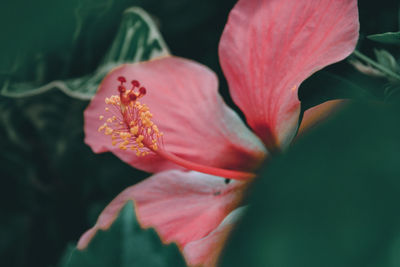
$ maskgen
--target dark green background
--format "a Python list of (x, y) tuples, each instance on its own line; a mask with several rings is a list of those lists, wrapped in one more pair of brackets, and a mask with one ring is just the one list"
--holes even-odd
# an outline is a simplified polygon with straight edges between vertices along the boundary
[[(57, 264), (68, 243), (77, 240), (82, 233), (94, 223), (100, 211), (112, 198), (126, 187), (148, 176), (123, 163), (111, 154), (95, 155), (83, 142), (82, 113), (88, 102), (72, 99), (57, 90), (33, 97), (16, 99), (0, 97), (0, 266), (53, 266)], [(104, 0), (34, 1), (15, 0), (0, 2), (0, 82), (10, 76), (17, 81), (25, 81), (41, 83), (59, 79), (79, 77), (93, 72), (116, 34), (123, 10), (131, 6), (140, 6), (153, 15), (167, 43), (173, 54), (196, 60), (210, 67), (218, 73), (221, 83), (221, 92), (228, 103), (234, 107), (229, 97), (227, 86), (219, 66), (217, 51), (218, 42), (229, 12), (236, 1), (230, 0), (204, 0), (200, 1), (178, 0), (108, 1)], [(300, 89), (299, 95), (306, 108), (328, 99), (347, 97), (364, 101), (387, 101), (383, 92), (389, 85), (386, 79), (370, 78), (355, 71), (347, 62), (332, 66), (310, 78)], [(360, 1), (361, 34), (358, 49), (373, 58), (373, 48), (385, 48), (398, 58), (400, 54), (398, 47), (376, 43), (366, 39), (366, 35), (399, 30), (399, 5), (397, 0), (386, 1)], [(339, 84), (336, 79), (328, 80), (333, 75), (340, 77), (344, 82)], [(284, 163), (290, 166), (290, 158)], [(369, 138), (382, 138), (378, 135)], [(357, 161), (357, 157), (349, 159)]]

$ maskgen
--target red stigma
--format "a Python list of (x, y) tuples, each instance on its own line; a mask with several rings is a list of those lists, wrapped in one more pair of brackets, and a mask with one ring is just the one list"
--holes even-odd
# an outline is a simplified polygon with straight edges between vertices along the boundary
[(120, 94), (121, 92), (121, 94), (125, 92), (126, 90), (126, 88), (125, 87), (121, 85), (122, 86), (118, 86), (118, 90)]
[(129, 94), (129, 99), (132, 101), (136, 101), (137, 97), (134, 93), (130, 93), (132, 94)]
[(122, 83), (125, 83), (126, 82), (126, 78), (122, 76), (119, 76), (117, 80)]
[(140, 85), (140, 83), (136, 80), (132, 80), (131, 83), (133, 87), (139, 87)]
[(145, 95), (146, 93), (146, 88), (145, 87), (141, 87), (139, 90), (140, 95)]

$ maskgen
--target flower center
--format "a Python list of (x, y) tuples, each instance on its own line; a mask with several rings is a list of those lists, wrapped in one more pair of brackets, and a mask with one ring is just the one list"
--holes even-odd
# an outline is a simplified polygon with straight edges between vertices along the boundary
[(253, 173), (230, 170), (204, 165), (187, 160), (165, 150), (163, 144), (162, 134), (152, 120), (153, 115), (146, 104), (141, 104), (138, 100), (146, 95), (146, 89), (140, 86), (139, 82), (135, 80), (131, 81), (131, 88), (128, 90), (125, 85), (126, 81), (125, 77), (122, 76), (117, 79), (120, 83), (117, 88), (118, 94), (105, 98), (106, 105), (105, 110), (107, 116), (102, 115), (98, 116), (100, 121), (105, 121), (97, 130), (110, 137), (112, 141), (112, 145), (122, 150), (130, 150), (135, 151), (137, 156), (145, 156), (150, 153), (154, 153), (187, 169), (193, 170), (213, 175), (240, 180), (246, 180), (254, 177)]
[(107, 121), (98, 128), (98, 131), (110, 136), (112, 140), (112, 145), (117, 146), (123, 150), (131, 149), (136, 152), (136, 156), (143, 156), (147, 155), (151, 152), (157, 151), (162, 140), (163, 133), (159, 131), (158, 127), (153, 123), (151, 119), (153, 115), (146, 104), (140, 104), (139, 99), (146, 95), (146, 91), (145, 87), (140, 87), (140, 83), (135, 80), (131, 80), (131, 89), (128, 90), (125, 85), (126, 81), (125, 77), (120, 76), (117, 80), (121, 83), (118, 87), (118, 94), (105, 99), (107, 106), (105, 110), (109, 116), (99, 115), (99, 119)]

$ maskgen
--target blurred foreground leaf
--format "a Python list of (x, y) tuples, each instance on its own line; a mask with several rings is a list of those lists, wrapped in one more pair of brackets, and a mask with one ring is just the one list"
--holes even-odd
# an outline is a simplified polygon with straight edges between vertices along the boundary
[(135, 217), (133, 202), (129, 201), (124, 207), (120, 213), (119, 217), (107, 231), (99, 231), (92, 240), (87, 248), (83, 251), (78, 250), (71, 246), (68, 249), (61, 263), (60, 267), (108, 267), (112, 266), (117, 267), (131, 267), (135, 266), (139, 267), (143, 266), (150, 267), (181, 267), (186, 266), (180, 252), (175, 244), (166, 246), (162, 244), (156, 232), (152, 229), (145, 230), (140, 227)]
[(400, 45), (400, 32), (388, 32), (386, 33), (370, 35), (369, 34), (368, 38), (374, 41), (375, 41), (386, 44), (393, 44)]
[(253, 194), (250, 199), (251, 205), (248, 212), (234, 232), (226, 250), (221, 266), (238, 267), (246, 266), (303, 267), (363, 267), (367, 266), (396, 267), (400, 265), (400, 215), (398, 205), (400, 198), (400, 127), (399, 120), (400, 108), (378, 104), (363, 105), (357, 104), (344, 111), (338, 116), (302, 138), (286, 153), (269, 162), (268, 167), (262, 173), (253, 188)]
[[(134, 7), (128, 9), (124, 12), (123, 19), (118, 32), (110, 48), (94, 73), (78, 78), (63, 80), (56, 80), (45, 84), (29, 81), (14, 81), (12, 75), (0, 81), (0, 93), (5, 96), (14, 97), (18, 97), (29, 96), (39, 94), (54, 88), (59, 89), (71, 97), (87, 100), (91, 98), (95, 93), (99, 84), (107, 73), (113, 68), (123, 63), (130, 63), (143, 61), (162, 56), (168, 55), (168, 49), (155, 24), (146, 12), (140, 8)], [(40, 65), (34, 67), (36, 70), (40, 68)]]

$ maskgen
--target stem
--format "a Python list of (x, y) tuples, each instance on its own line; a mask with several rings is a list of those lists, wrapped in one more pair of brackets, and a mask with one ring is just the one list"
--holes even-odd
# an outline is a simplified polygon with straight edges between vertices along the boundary
[(195, 163), (181, 158), (173, 154), (163, 150), (159, 149), (160, 150), (154, 151), (154, 152), (163, 157), (179, 165), (188, 169), (208, 174), (222, 177), (237, 180), (243, 181), (248, 180), (255, 177), (254, 173), (223, 169), (204, 165)]
[(388, 76), (390, 76), (390, 77), (400, 81), (400, 75), (394, 72), (371, 59), (357, 50), (356, 49), (353, 53), (354, 55), (364, 61), (381, 71)]

